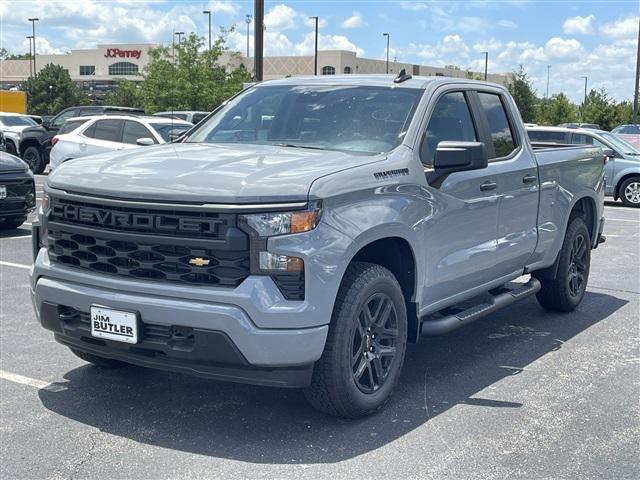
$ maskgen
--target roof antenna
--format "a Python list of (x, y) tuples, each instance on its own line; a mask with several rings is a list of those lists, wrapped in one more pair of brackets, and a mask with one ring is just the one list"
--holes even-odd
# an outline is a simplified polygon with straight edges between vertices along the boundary
[(408, 80), (412, 78), (412, 75), (406, 73), (406, 69), (403, 68), (398, 74), (396, 78), (394, 79), (394, 83), (401, 83)]

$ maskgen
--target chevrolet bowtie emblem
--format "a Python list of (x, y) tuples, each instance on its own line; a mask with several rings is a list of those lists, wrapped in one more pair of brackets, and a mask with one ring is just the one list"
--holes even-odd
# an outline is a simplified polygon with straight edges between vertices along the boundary
[(194, 265), (198, 267), (206, 266), (210, 264), (210, 260), (198, 257), (196, 258), (192, 258), (189, 260), (189, 264)]

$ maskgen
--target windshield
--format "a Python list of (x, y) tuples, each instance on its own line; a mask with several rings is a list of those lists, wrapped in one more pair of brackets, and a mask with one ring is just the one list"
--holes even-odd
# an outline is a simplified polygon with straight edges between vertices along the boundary
[(6, 127), (27, 126), (35, 126), (38, 124), (34, 120), (28, 117), (18, 116), (0, 116), (0, 123)]
[(619, 137), (608, 132), (604, 132), (599, 135), (606, 140), (617, 150), (621, 153), (628, 155), (640, 156), (640, 152), (634, 147)]
[(419, 89), (363, 86), (317, 86), (264, 86), (252, 88), (235, 98), (198, 128), (186, 141), (190, 143), (223, 143), (272, 145), (331, 150), (342, 150), (366, 153), (377, 153), (389, 151), (400, 143), (423, 90)]
[(165, 142), (168, 142), (174, 139), (191, 128), (191, 125), (178, 125), (170, 123), (152, 123), (151, 126), (158, 132)]
[(613, 129), (611, 132), (615, 134), (640, 134), (640, 125), (622, 125)]

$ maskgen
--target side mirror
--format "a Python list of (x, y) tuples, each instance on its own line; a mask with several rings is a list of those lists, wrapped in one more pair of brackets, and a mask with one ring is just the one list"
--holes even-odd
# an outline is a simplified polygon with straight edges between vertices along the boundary
[(48, 129), (51, 125), (51, 119), (43, 119), (42, 123), (41, 125), (46, 128)]
[(616, 156), (615, 152), (613, 149), (609, 148), (603, 148), (602, 150), (605, 157), (611, 158), (615, 158)]
[(441, 174), (445, 174), (462, 171), (482, 169), (488, 167), (488, 156), (485, 144), (481, 142), (449, 141), (443, 141), (438, 143), (433, 165), (436, 173)]
[(149, 146), (154, 144), (155, 143), (153, 139), (146, 137), (142, 138), (138, 138), (136, 141), (137, 144), (143, 146)]

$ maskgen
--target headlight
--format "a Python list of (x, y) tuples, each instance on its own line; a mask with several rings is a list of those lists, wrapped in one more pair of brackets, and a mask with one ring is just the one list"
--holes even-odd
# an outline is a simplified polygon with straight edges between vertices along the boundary
[(317, 226), (321, 213), (321, 206), (319, 202), (316, 202), (306, 210), (301, 211), (249, 214), (240, 216), (240, 221), (245, 223), (249, 227), (260, 237), (271, 237), (271, 236), (306, 232), (312, 230)]

